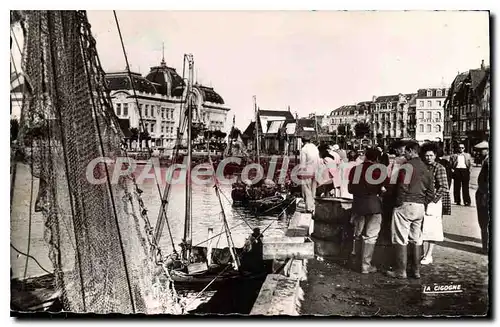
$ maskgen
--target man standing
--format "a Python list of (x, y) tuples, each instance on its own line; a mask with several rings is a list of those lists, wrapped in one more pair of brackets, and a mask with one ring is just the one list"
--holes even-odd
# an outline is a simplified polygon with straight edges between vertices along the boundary
[(489, 167), (488, 142), (482, 142), (475, 147), (481, 150), (481, 154), (484, 158), (479, 176), (478, 177), (478, 189), (476, 192), (476, 204), (478, 220), (479, 225), (481, 230), (482, 248), (483, 253), (488, 254), (489, 231)]
[(301, 180), (302, 191), (302, 195), (304, 199), (306, 212), (312, 213), (314, 211), (315, 203), (315, 197), (317, 184), (316, 177), (316, 173), (319, 167), (320, 158), (318, 149), (315, 145), (311, 143), (309, 137), (302, 137), (302, 141), (304, 145), (301, 150), (300, 157), (300, 166), (302, 174), (305, 178)]
[[(365, 161), (352, 169), (349, 174), (349, 180), (348, 191), (353, 194), (352, 213), (352, 220), (354, 224), (354, 249), (356, 257), (359, 257), (361, 251), (361, 273), (366, 274), (378, 271), (371, 263), (373, 254), (378, 236), (380, 231), (382, 219), (382, 204), (379, 196), (385, 190), (383, 186), (385, 179), (380, 168), (376, 168), (377, 160), (379, 154), (377, 149), (367, 149), (365, 155)], [(368, 168), (371, 172), (367, 175)]]
[(433, 177), (427, 167), (419, 157), (419, 145), (415, 142), (409, 142), (405, 148), (405, 155), (408, 161), (405, 165), (400, 168), (396, 185), (396, 205), (394, 209), (391, 230), (392, 242), (395, 247), (396, 262), (394, 271), (388, 271), (387, 274), (391, 277), (396, 278), (407, 279), (406, 269), (407, 265), (407, 246), (410, 242), (411, 254), (411, 272), (414, 278), (420, 278), (420, 267), (422, 236), (422, 224), (427, 204), (433, 200), (434, 194), (434, 188)]
[(396, 198), (396, 194), (395, 185), (390, 183), (390, 181), (396, 181), (399, 168), (407, 161), (405, 155), (405, 145), (407, 144), (401, 141), (394, 142), (393, 148), (396, 152), (396, 156), (389, 164), (387, 171), (389, 183), (387, 183), (386, 187), (387, 191), (383, 195), (383, 216), (381, 230), (381, 239), (385, 242), (390, 242), (391, 236), (391, 228), (392, 216), (395, 205)]
[(460, 190), (462, 187), (462, 194), (465, 206), (470, 206), (471, 202), (469, 191), (470, 171), (472, 162), (470, 154), (465, 152), (465, 148), (464, 144), (459, 144), (459, 152), (451, 156), (451, 165), (453, 177), (454, 191), (454, 200), (457, 205), (461, 205)]

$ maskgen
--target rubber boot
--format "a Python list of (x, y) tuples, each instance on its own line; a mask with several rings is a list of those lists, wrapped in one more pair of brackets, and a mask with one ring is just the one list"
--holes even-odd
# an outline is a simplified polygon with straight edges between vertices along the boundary
[(402, 279), (406, 279), (407, 277), (406, 271), (407, 263), (407, 247), (408, 246), (404, 245), (394, 244), (395, 250), (395, 262), (394, 271), (387, 271), (387, 275), (390, 277)]
[(416, 279), (420, 279), (420, 259), (422, 254), (421, 251), (421, 245), (418, 245), (414, 243), (410, 243), (411, 258), (410, 262), (411, 272), (411, 276), (415, 278)]
[(488, 248), (489, 238), (488, 227), (486, 226), (481, 230), (482, 248), (482, 253), (484, 254), (488, 254)]
[(371, 263), (375, 247), (375, 244), (371, 244), (363, 242), (362, 256), (361, 269), (361, 273), (363, 274), (367, 274), (377, 272), (377, 271), (376, 267), (372, 266)]
[(351, 263), (352, 269), (357, 270), (358, 270), (361, 264), (362, 248), (362, 240), (360, 239), (355, 238), (354, 241), (353, 248), (353, 252), (351, 255)]

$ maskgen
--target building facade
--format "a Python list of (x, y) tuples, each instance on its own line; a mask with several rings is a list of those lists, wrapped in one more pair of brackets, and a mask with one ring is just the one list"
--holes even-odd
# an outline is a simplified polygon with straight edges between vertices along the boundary
[(410, 104), (415, 100), (417, 94), (400, 94), (395, 95), (381, 96), (378, 97), (374, 96), (371, 104), (370, 105), (371, 119), (370, 120), (371, 130), (378, 142), (385, 146), (386, 146), (394, 141), (410, 137), (411, 132), (408, 126)]
[[(149, 73), (144, 77), (137, 73), (131, 73), (135, 92), (132, 87), (128, 73), (124, 72), (106, 73), (106, 79), (111, 93), (111, 97), (115, 112), (118, 118), (122, 120), (128, 120), (131, 129), (136, 128), (141, 132), (143, 127), (150, 135), (149, 146), (153, 148), (172, 149), (175, 145), (177, 134), (177, 129), (184, 117), (184, 112), (181, 113), (181, 107), (185, 108), (184, 102), (186, 85), (182, 78), (173, 67), (168, 67), (163, 60), (159, 66), (151, 67)], [(211, 88), (195, 83), (193, 87), (193, 98), (195, 109), (194, 120), (203, 123), (206, 128), (213, 131), (226, 129), (227, 115), (230, 108), (225, 105), (222, 97)], [(144, 147), (146, 141), (140, 139), (140, 145), (136, 139), (128, 139), (130, 148)], [(144, 126), (140, 126), (141, 118)]]
[(474, 145), (484, 140), (488, 140), (490, 132), (490, 67), (484, 65), (484, 60), (479, 69), (472, 69), (466, 72), (458, 74), (453, 81), (446, 99), (444, 111), (445, 123), (444, 137), (445, 141), (445, 149), (450, 153), (455, 151), (459, 143), (464, 143), (467, 152), (472, 152)]
[(418, 89), (416, 100), (415, 125), (415, 140), (419, 142), (430, 141), (443, 142), (444, 120), (444, 102), (448, 94), (448, 89), (444, 88), (429, 88), (427, 89)]
[(369, 118), (369, 109), (366, 105), (366, 102), (364, 102), (356, 105), (345, 105), (331, 111), (328, 117), (328, 133), (334, 133), (339, 134), (339, 126), (343, 125), (348, 126), (347, 129), (354, 132), (354, 126), (359, 122), (366, 122)]

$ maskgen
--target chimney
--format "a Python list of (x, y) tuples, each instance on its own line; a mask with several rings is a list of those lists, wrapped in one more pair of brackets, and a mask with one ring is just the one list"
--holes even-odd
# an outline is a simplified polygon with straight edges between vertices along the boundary
[(373, 95), (372, 100), (372, 102), (375, 102), (377, 98), (375, 95)]
[(481, 62), (481, 70), (485, 70), (484, 61), (483, 59)]

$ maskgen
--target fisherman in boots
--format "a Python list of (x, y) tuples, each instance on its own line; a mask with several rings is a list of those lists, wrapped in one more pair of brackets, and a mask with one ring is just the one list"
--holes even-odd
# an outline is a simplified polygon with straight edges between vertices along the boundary
[(384, 184), (385, 180), (382, 169), (376, 167), (379, 154), (377, 149), (369, 148), (366, 152), (364, 162), (350, 170), (348, 189), (353, 195), (352, 212), (352, 221), (354, 225), (354, 240), (355, 262), (357, 266), (360, 260), (361, 264), (360, 270), (362, 274), (366, 274), (378, 271), (371, 263), (375, 247), (380, 230), (382, 219), (382, 203), (379, 196), (385, 191)]
[(393, 271), (387, 271), (387, 275), (394, 278), (407, 279), (407, 246), (410, 245), (411, 261), (411, 275), (415, 278), (420, 278), (420, 265), (422, 238), (422, 224), (427, 204), (433, 200), (434, 194), (434, 187), (433, 176), (419, 156), (419, 145), (415, 142), (409, 142), (405, 148), (405, 155), (408, 162), (400, 167), (396, 184), (396, 205), (394, 209), (392, 220), (391, 231), (392, 244), (395, 246), (395, 262)]

